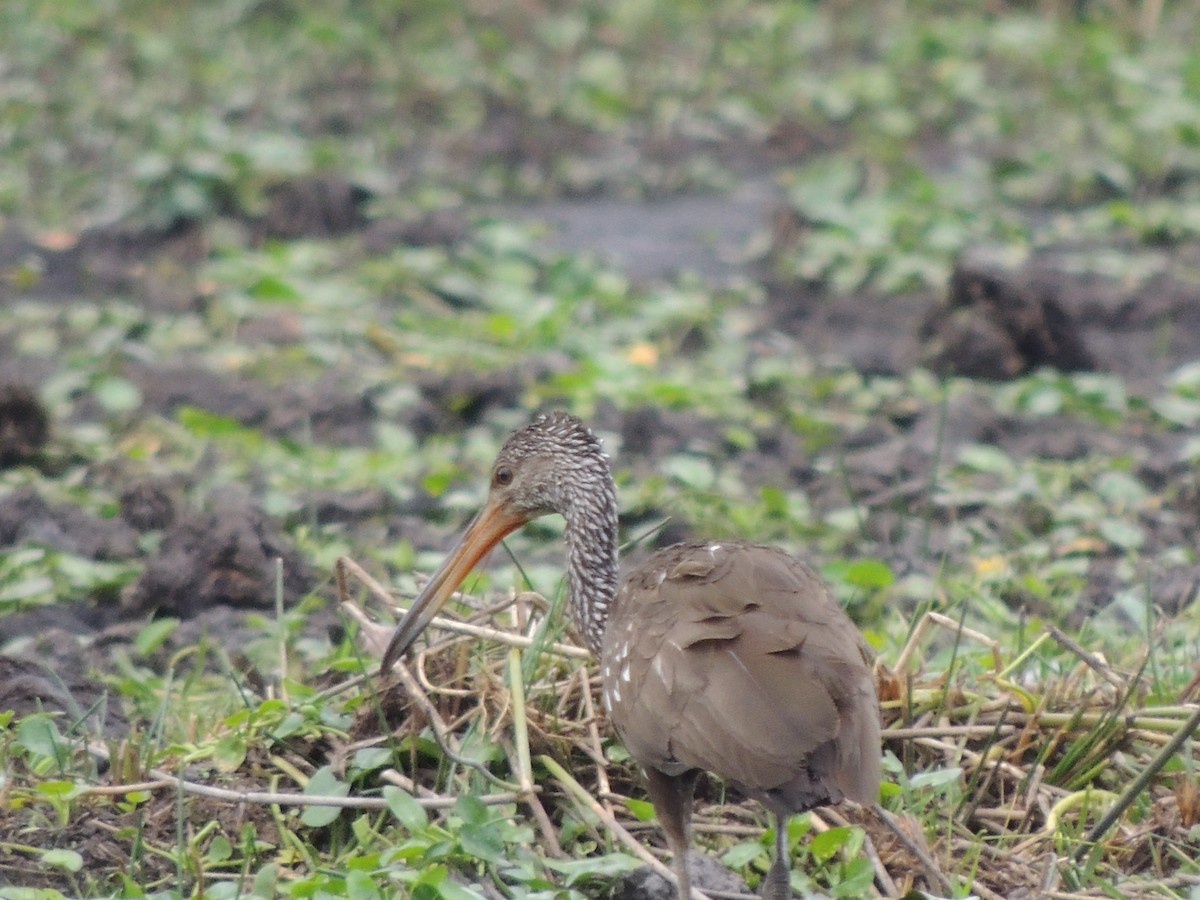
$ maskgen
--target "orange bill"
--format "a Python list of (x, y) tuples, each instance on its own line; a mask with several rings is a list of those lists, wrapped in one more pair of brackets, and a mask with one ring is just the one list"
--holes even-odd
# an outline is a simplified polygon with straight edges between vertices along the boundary
[(381, 672), (386, 674), (411, 646), (478, 562), (507, 535), (527, 522), (525, 517), (505, 510), (500, 504), (490, 499), (470, 523), (444, 562), (413, 602), (412, 606), (399, 623), (383, 656)]

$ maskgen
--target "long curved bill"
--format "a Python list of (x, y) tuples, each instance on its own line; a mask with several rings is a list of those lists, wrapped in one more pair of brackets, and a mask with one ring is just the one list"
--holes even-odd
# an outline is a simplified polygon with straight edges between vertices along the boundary
[(478, 562), (508, 534), (525, 524), (524, 517), (505, 510), (502, 505), (490, 499), (472, 520), (446, 559), (425, 587), (414, 600), (412, 606), (398, 625), (383, 656), (380, 673), (386, 674), (411, 646)]

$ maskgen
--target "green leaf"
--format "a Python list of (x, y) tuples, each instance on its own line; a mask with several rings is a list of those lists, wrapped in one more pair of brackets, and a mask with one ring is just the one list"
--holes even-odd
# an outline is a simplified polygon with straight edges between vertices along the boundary
[(27, 601), (44, 596), (46, 602), (52, 601), (55, 587), (53, 579), (46, 575), (36, 574), (5, 585), (0, 594), (0, 603), (15, 604), (19, 601)]
[(825, 155), (814, 159), (794, 174), (788, 193), (792, 204), (809, 219), (839, 222), (844, 222), (847, 203), (858, 188), (863, 178), (862, 165), (848, 154)]
[(218, 742), (214, 752), (214, 759), (221, 770), (228, 772), (234, 771), (241, 766), (245, 758), (247, 750), (247, 742), (243, 733), (239, 732), (225, 735)]
[(47, 779), (38, 783), (37, 788), (38, 792), (49, 797), (63, 797), (71, 794), (77, 789), (75, 783), (69, 780), (63, 779)]
[[(66, 900), (63, 894), (51, 888), (11, 887), (0, 886), (0, 900)], [(134, 897), (141, 895), (127, 892), (125, 896)]]
[(894, 782), (884, 780), (880, 786), (880, 801), (901, 795), (902, 789), (899, 785)]
[(463, 851), (471, 857), (491, 863), (500, 863), (506, 859), (505, 843), (495, 823), (478, 823), (476, 824), (465, 824), (459, 832), (459, 840)]
[(292, 711), (285, 715), (271, 731), (272, 737), (277, 740), (281, 740), (297, 733), (301, 730), (306, 721), (305, 716), (301, 712)]
[(36, 713), (27, 716), (21, 720), (16, 729), (16, 743), (34, 756), (52, 759), (61, 764), (65, 763), (69, 750), (69, 744), (60, 733), (52, 716), (47, 713)]
[(875, 589), (887, 587), (894, 583), (895, 577), (890, 568), (883, 561), (875, 559), (862, 559), (852, 562), (847, 568), (845, 574), (846, 582), (858, 587), (868, 589)]
[(568, 887), (581, 879), (598, 878), (611, 879), (619, 875), (637, 868), (644, 863), (630, 855), (622, 853), (609, 853), (602, 856), (575, 860), (562, 860), (546, 859), (546, 866), (566, 876)]
[(140, 389), (132, 382), (125, 378), (118, 376), (107, 376), (98, 380), (93, 386), (93, 392), (97, 400), (104, 409), (111, 413), (122, 413), (129, 412), (140, 407), (143, 401)]
[[(207, 886), (205, 893), (206, 900), (241, 900), (247, 896), (239, 884), (229, 881), (223, 881)], [(175, 898), (162, 898), (157, 896), (151, 900), (175, 900)], [(247, 900), (258, 900), (258, 898), (247, 898)]]
[(256, 280), (247, 290), (248, 295), (258, 300), (271, 301), (296, 301), (303, 295), (291, 284), (278, 276), (270, 275), (265, 275)]
[(1144, 534), (1140, 526), (1118, 519), (1107, 519), (1100, 522), (1098, 527), (1101, 535), (1105, 540), (1117, 547), (1124, 549), (1136, 549), (1142, 546), (1144, 542)]
[(760, 488), (760, 496), (767, 514), (774, 516), (785, 516), (788, 511), (788, 499), (786, 493), (774, 485), (765, 485)]
[(734, 869), (741, 869), (753, 861), (763, 856), (766, 852), (761, 844), (756, 841), (744, 841), (735, 845), (721, 855), (721, 861), (728, 867)]
[[(321, 796), (344, 797), (349, 795), (350, 785), (338, 779), (329, 766), (323, 766), (312, 775), (303, 793), (308, 796)], [(324, 827), (337, 819), (343, 808), (335, 806), (307, 806), (301, 816), (301, 822), (308, 827)]]
[(208, 847), (206, 856), (209, 861), (219, 863), (229, 860), (233, 854), (233, 848), (231, 842), (222, 834), (217, 834), (213, 838)]
[(46, 865), (53, 866), (72, 872), (79, 872), (83, 866), (83, 858), (78, 852), (68, 849), (50, 849), (42, 852), (41, 859)]
[(488, 823), (490, 816), (487, 806), (476, 797), (469, 794), (462, 794), (457, 798), (454, 809), (458, 817), (466, 824), (482, 825)]
[[(838, 897), (857, 898), (869, 895), (870, 888), (874, 880), (874, 872), (872, 863), (868, 858), (862, 855), (854, 855), (854, 858), (847, 861), (842, 874), (842, 879), (833, 889), (834, 895)], [(857, 851), (851, 851), (852, 855)]]
[(146, 656), (158, 649), (180, 624), (179, 618), (165, 617), (152, 621), (140, 630), (134, 639), (134, 645), (139, 654)]
[(374, 747), (372, 748), (363, 748), (355, 753), (352, 765), (356, 773), (369, 772), (382, 768), (390, 764), (393, 756), (392, 752), (386, 747)]
[(998, 447), (978, 444), (969, 444), (962, 447), (958, 453), (958, 465), (980, 472), (991, 473), (1009, 477), (1016, 471), (1016, 467), (1011, 457)]
[(823, 862), (828, 860), (847, 844), (853, 828), (846, 826), (836, 826), (825, 831), (814, 834), (810, 841), (810, 851), (814, 859)]
[(413, 832), (420, 830), (426, 827), (428, 823), (428, 816), (426, 811), (411, 794), (393, 785), (384, 786), (382, 793), (390, 812), (408, 831)]
[(1146, 498), (1148, 491), (1143, 483), (1128, 473), (1120, 470), (1110, 470), (1102, 473), (1096, 478), (1095, 485), (1097, 493), (1110, 503), (1125, 507), (1132, 506), (1140, 503)]
[(630, 798), (626, 798), (624, 802), (631, 813), (640, 821), (645, 822), (652, 821), (655, 816), (655, 810), (651, 802)]
[(700, 490), (706, 490), (711, 489), (715, 481), (715, 473), (712, 461), (706, 458), (688, 454), (675, 454), (663, 460), (662, 467), (664, 472), (688, 487)]
[(483, 895), (448, 879), (440, 883), (437, 887), (438, 896), (444, 900), (483, 900)]
[(1172, 424), (1186, 428), (1194, 427), (1200, 420), (1200, 402), (1193, 399), (1170, 394), (1152, 400), (1150, 405), (1155, 413)]
[(274, 897), (279, 874), (278, 863), (268, 863), (255, 874), (252, 884), (253, 893), (258, 897)]
[(475, 762), (484, 763), (497, 761), (503, 758), (503, 749), (497, 742), (480, 732), (474, 732), (464, 737), (460, 748), (460, 752), (463, 758)]
[(938, 788), (957, 783), (961, 779), (962, 772), (959, 766), (933, 769), (915, 774), (909, 780), (909, 787), (914, 790), (929, 788)]
[(197, 407), (183, 406), (176, 411), (176, 419), (195, 436), (201, 438), (213, 438), (243, 433), (245, 429), (241, 423), (231, 417), (219, 415)]
[(352, 900), (377, 900), (381, 895), (379, 890), (374, 881), (368, 873), (359, 871), (349, 871), (345, 878), (346, 897)]

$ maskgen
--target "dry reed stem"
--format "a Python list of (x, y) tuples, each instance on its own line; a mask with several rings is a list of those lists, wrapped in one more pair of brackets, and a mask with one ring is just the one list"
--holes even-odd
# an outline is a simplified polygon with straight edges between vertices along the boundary
[[(339, 557), (335, 565), (339, 596), (344, 598), (341, 605), (361, 626), (367, 627), (366, 640), (375, 657), (380, 657), (394, 627), (375, 624), (356, 604), (349, 600), (348, 576), (352, 575), (366, 587), (371, 595), (388, 606), (396, 617), (404, 616), (408, 609), (396, 603), (390, 592), (349, 557)], [(535, 643), (532, 638), (500, 628), (481, 626), (436, 615), (431, 621), (430, 627), (461, 635), (527, 649)], [(542, 649), (567, 658), (588, 659), (591, 652), (579, 646), (556, 642), (547, 645)], [(382, 634), (383, 642), (374, 650), (375, 634)], [(497, 606), (502, 609), (511, 604), (511, 600)]]
[(463, 755), (452, 736), (453, 732), (440, 715), (436, 707), (411, 673), (402, 659), (393, 667), (392, 674), (397, 674), (409, 697), (424, 715), (440, 748), (447, 758), (458, 765), (474, 770), (487, 780), (509, 791), (521, 791), (520, 787), (495, 776), (481, 763), (467, 758)]
[[(149, 769), (150, 780), (125, 784), (89, 786), (78, 789), (77, 796), (120, 796), (134, 793), (167, 790), (239, 804), (291, 806), (326, 806), (366, 810), (388, 809), (386, 799), (373, 797), (320, 795), (273, 791), (248, 791), (217, 787), (178, 777), (157, 769)], [(431, 797), (414, 797), (417, 803), (428, 810), (452, 808), (457, 802), (457, 797), (435, 795)], [(500, 792), (478, 796), (478, 800), (486, 805), (496, 805), (514, 803), (524, 798), (517, 792)], [(106, 762), (111, 761), (108, 752), (100, 746), (92, 746), (87, 749), (95, 757)]]
[(534, 789), (526, 715), (525, 697), (520, 662), (520, 651), (514, 647), (509, 649), (509, 680), (512, 687), (513, 732), (515, 736), (515, 748), (510, 740), (502, 739), (511, 767), (517, 771), (521, 792), (537, 823), (546, 845), (547, 854), (553, 857), (564, 856), (553, 825)]

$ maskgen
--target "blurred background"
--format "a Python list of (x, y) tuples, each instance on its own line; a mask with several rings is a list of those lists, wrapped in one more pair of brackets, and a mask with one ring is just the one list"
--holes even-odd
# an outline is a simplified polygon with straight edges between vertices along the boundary
[[(5, 700), (15, 711), (63, 710), (116, 741), (154, 721), (145, 765), (178, 759), (178, 741), (197, 741), (226, 773), (268, 754), (272, 739), (232, 727), (248, 690), (274, 697), (285, 675), (297, 685), (362, 664), (336, 612), (330, 580), (334, 559), (348, 553), (401, 592), (415, 588), (484, 493), (487, 467), (507, 430), (562, 406), (590, 420), (613, 457), (631, 558), (689, 535), (779, 543), (807, 558), (827, 579), (889, 666), (927, 612), (938, 612), (993, 640), (1029, 710), (1051, 697), (1077, 708), (1100, 702), (1097, 722), (1137, 705), (1166, 735), (1196, 691), (1200, 655), (1200, 16), (1193, 2), (386, 2), (9, 0), (0, 5), (0, 644), (22, 676)], [(1075, 790), (1119, 791), (1159, 744), (1090, 730), (1007, 748), (1005, 760), (1052, 768), (1052, 794), (1016, 818), (979, 813), (1012, 798), (965, 764), (888, 742), (895, 791), (914, 810), (958, 895), (1019, 896), (1046, 884), (1039, 856), (1067, 838), (1049, 808)], [(1092, 896), (1129, 878), (1195, 898), (1197, 803), (1192, 750), (1141, 796), (1124, 843), (1079, 869), (1065, 861), (1045, 896)], [(175, 863), (147, 860), (134, 882), (173, 891), (233, 882), (204, 872), (255, 874), (288, 861), (239, 844), (239, 824), (219, 821), (228, 852), (214, 862), (210, 833), (189, 857), (171, 812), (157, 836)], [(599, 896), (544, 867), (528, 823), (504, 833), (504, 857), (528, 855), (528, 876), (446, 880), (445, 859), (424, 850), (404, 860), (435, 891), (421, 896)], [(510, 540), (470, 589), (530, 586), (552, 598), (562, 577), (553, 521)], [(994, 648), (926, 638), (908, 674), (995, 698)], [(872, 874), (856, 864), (851, 828), (812, 852), (808, 833), (795, 835), (805, 890), (866, 896)], [(36, 852), (0, 868), (0, 880), (107, 896), (121, 877), (70, 830), (81, 866), (34, 876)], [(345, 857), (311, 845), (288, 888), (346, 890)], [(309, 771), (353, 712), (324, 699), (303, 714)], [(12, 729), (0, 741), (39, 810), (36, 771), (48, 744)], [(406, 825), (451, 830), (450, 871), (478, 871), (488, 847), (460, 842), (471, 816)], [(587, 819), (569, 819), (558, 839), (601, 872)], [(754, 884), (765, 850), (707, 838)], [(1045, 642), (1051, 625), (1113, 668), (1104, 677), (1062, 642)], [(365, 788), (378, 764), (359, 760), (346, 782)], [(951, 766), (950, 776), (911, 780), (923, 767)], [(137, 813), (115, 807), (103, 814), (131, 828)], [(382, 887), (401, 876), (363, 863)], [(184, 704), (173, 673), (191, 672)]]

